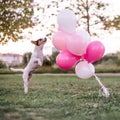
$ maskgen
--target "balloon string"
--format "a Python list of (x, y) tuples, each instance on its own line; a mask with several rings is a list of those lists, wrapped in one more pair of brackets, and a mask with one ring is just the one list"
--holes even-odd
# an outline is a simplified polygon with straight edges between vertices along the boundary
[(110, 94), (107, 88), (105, 87), (97, 76), (98, 75), (94, 74), (95, 79), (97, 80), (100, 85), (102, 89), (104, 94), (102, 94), (106, 97), (109, 97), (110, 95)]

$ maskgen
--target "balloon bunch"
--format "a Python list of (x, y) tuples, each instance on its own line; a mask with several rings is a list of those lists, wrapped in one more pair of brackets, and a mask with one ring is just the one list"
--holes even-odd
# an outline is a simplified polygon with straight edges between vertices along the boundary
[(60, 52), (57, 56), (56, 59), (56, 63), (61, 69), (68, 70), (74, 67), (75, 65), (75, 72), (78, 77), (83, 79), (87, 79), (91, 77), (92, 76), (94, 76), (101, 86), (103, 90), (104, 95), (107, 97), (109, 96), (109, 93), (106, 87), (102, 84), (100, 80), (95, 74), (95, 69), (92, 63), (101, 59), (104, 53), (105, 49), (103, 44), (99, 41), (91, 41), (91, 38), (88, 32), (84, 30), (81, 30), (77, 31), (76, 28), (77, 24), (77, 20), (75, 15), (74, 12), (68, 9), (65, 9), (60, 11), (57, 17), (58, 27), (58, 31), (54, 33), (52, 40), (53, 44)]

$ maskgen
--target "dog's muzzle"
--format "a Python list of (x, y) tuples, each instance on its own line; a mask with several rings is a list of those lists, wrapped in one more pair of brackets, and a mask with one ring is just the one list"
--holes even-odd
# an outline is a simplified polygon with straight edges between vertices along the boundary
[(44, 38), (44, 42), (48, 41), (47, 40), (47, 38)]

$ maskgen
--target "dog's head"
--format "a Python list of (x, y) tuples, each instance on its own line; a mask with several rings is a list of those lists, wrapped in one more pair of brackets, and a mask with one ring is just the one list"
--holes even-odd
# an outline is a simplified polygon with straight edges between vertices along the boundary
[(31, 43), (37, 46), (42, 46), (46, 43), (47, 39), (48, 38), (41, 38), (35, 41), (31, 41)]

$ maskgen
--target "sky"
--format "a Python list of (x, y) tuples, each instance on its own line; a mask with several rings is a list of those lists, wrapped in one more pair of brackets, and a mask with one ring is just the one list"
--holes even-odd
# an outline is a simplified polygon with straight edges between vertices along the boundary
[[(4, 45), (0, 45), (0, 53), (9, 53), (22, 54), (22, 55), (27, 52), (32, 52), (34, 48), (34, 46), (35, 45), (31, 44), (30, 40), (34, 40), (39, 38), (40, 37), (45, 37), (45, 33), (47, 32), (43, 31), (40, 31), (42, 33), (38, 33), (40, 32), (35, 30), (37, 29), (36, 28), (32, 30), (33, 34), (28, 36), (26, 34), (27, 34), (25, 31), (24, 35), (25, 34), (25, 39), (21, 40), (17, 42), (14, 42), (10, 41), (6, 44), (3, 46)], [(114, 52), (120, 51), (120, 31), (112, 31), (112, 33), (110, 34), (106, 34), (106, 33), (101, 36), (101, 39), (98, 40), (101, 41), (105, 47), (105, 54), (112, 53), (116, 53)], [(120, 1), (118, 0), (107, 0), (105, 1), (110, 3), (110, 8), (111, 6), (110, 11), (112, 11), (108, 13), (112, 14), (116, 14), (116, 13), (120, 14), (120, 9), (119, 4), (120, 6)], [(51, 46), (53, 46), (52, 43), (53, 42), (49, 39), (45, 45), (43, 53), (46, 54), (50, 55), (52, 53)], [(37, 26), (37, 28), (38, 30), (40, 26)]]

